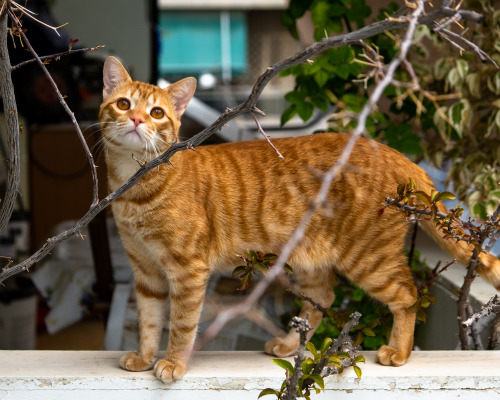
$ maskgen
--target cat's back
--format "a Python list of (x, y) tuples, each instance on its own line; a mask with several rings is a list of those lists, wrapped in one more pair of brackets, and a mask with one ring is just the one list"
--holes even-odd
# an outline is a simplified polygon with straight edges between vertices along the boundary
[[(187, 161), (191, 168), (198, 166), (201, 173), (209, 173), (213, 170), (230, 175), (236, 173), (243, 176), (251, 173), (257, 178), (269, 175), (276, 177), (293, 176), (304, 174), (311, 176), (312, 168), (320, 173), (324, 173), (338, 162), (351, 136), (344, 133), (319, 133), (303, 136), (271, 139), (272, 143), (284, 157), (280, 158), (275, 150), (264, 140), (259, 140), (203, 146), (198, 147), (195, 153), (186, 153)], [(402, 154), (387, 146), (371, 140), (359, 137), (348, 159), (346, 171), (350, 171), (359, 175), (369, 176), (373, 175), (382, 180), (393, 177), (390, 181), (405, 179), (409, 174), (413, 174), (417, 179), (425, 176), (425, 172)], [(222, 178), (224, 174), (218, 176)]]

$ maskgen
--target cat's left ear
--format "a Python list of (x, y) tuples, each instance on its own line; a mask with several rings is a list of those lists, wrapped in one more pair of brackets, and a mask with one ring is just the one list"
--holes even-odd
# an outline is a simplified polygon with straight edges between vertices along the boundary
[(168, 93), (170, 97), (175, 108), (177, 118), (180, 119), (184, 112), (189, 102), (193, 96), (195, 92), (197, 86), (197, 82), (195, 78), (189, 77), (190, 78), (185, 78), (170, 85), (165, 89)]
[(103, 81), (104, 85), (103, 90), (103, 100), (106, 100), (111, 94), (115, 88), (119, 86), (123, 83), (131, 80), (130, 76), (118, 59), (110, 55), (106, 60), (104, 64), (103, 71)]

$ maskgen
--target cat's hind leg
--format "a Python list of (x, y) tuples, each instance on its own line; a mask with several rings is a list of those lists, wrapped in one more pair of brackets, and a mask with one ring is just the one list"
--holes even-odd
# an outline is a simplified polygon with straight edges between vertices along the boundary
[(388, 346), (382, 346), (377, 353), (377, 361), (384, 365), (401, 366), (407, 361), (412, 351), (416, 313), (409, 308), (417, 301), (417, 290), (414, 284), (409, 268), (406, 264), (406, 260), (402, 253), (382, 246), (378, 249), (364, 252), (364, 256), (360, 259), (357, 267), (346, 272), (346, 276), (357, 284), (373, 297), (387, 305), (394, 316), (394, 321)]
[[(333, 269), (311, 270), (294, 269), (294, 276), (300, 286), (301, 293), (323, 307), (328, 309), (334, 300), (334, 294), (333, 289), (335, 282), (335, 274)], [(265, 346), (266, 353), (280, 357), (285, 357), (293, 354), (298, 350), (300, 338), (295, 329), (291, 329), (287, 335), (283, 337), (276, 337), (268, 341)], [(308, 333), (308, 339), (310, 339), (321, 322), (323, 317), (323, 312), (321, 311), (308, 301), (304, 300), (302, 308), (300, 312), (299, 317), (304, 319), (307, 318), (312, 328)]]
[(144, 280), (137, 279), (137, 272), (136, 275), (136, 291), (139, 327), (139, 348), (137, 352), (132, 352), (123, 356), (120, 361), (120, 366), (125, 369), (131, 371), (142, 371), (151, 369), (155, 363), (167, 312), (168, 286), (166, 281), (160, 278)]

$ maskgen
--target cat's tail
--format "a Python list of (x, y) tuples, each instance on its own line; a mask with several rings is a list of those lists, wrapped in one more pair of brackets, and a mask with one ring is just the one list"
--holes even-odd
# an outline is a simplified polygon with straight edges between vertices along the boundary
[[(431, 220), (423, 220), (422, 224), (428, 235), (445, 251), (461, 263), (467, 266), (469, 263), (472, 256), (473, 246), (463, 241), (458, 241), (455, 239), (444, 239), (442, 232), (437, 230), (437, 228)], [(480, 276), (500, 291), (500, 259), (499, 259), (488, 253), (482, 252), (479, 257), (480, 264), (477, 269)], [(447, 214), (448, 210), (440, 201), (437, 205), (440, 212)]]

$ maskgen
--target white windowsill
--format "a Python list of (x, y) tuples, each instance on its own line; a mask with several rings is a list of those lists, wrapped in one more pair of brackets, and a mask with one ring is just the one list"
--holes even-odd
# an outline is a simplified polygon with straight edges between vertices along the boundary
[[(259, 352), (200, 352), (196, 353), (184, 378), (168, 385), (163, 384), (155, 378), (152, 371), (135, 373), (124, 371), (118, 367), (118, 360), (124, 352), (112, 351), (0, 351), (0, 399), (87, 399), (91, 398), (128, 400), (147, 399), (256, 399), (261, 390), (268, 387), (278, 389), (283, 381), (285, 375), (283, 370), (271, 362), (271, 357)], [(500, 392), (500, 351), (459, 352), (455, 351), (413, 352), (409, 363), (399, 368), (381, 366), (375, 363), (375, 352), (363, 352), (367, 362), (360, 365), (363, 373), (362, 379), (358, 381), (352, 369), (347, 369), (342, 376), (327, 377), (326, 382), (326, 392), (319, 395), (312, 394), (313, 399), (400, 399), (401, 397), (433, 399), (469, 398), (477, 400), (499, 398)], [(271, 395), (263, 399), (273, 399)]]

